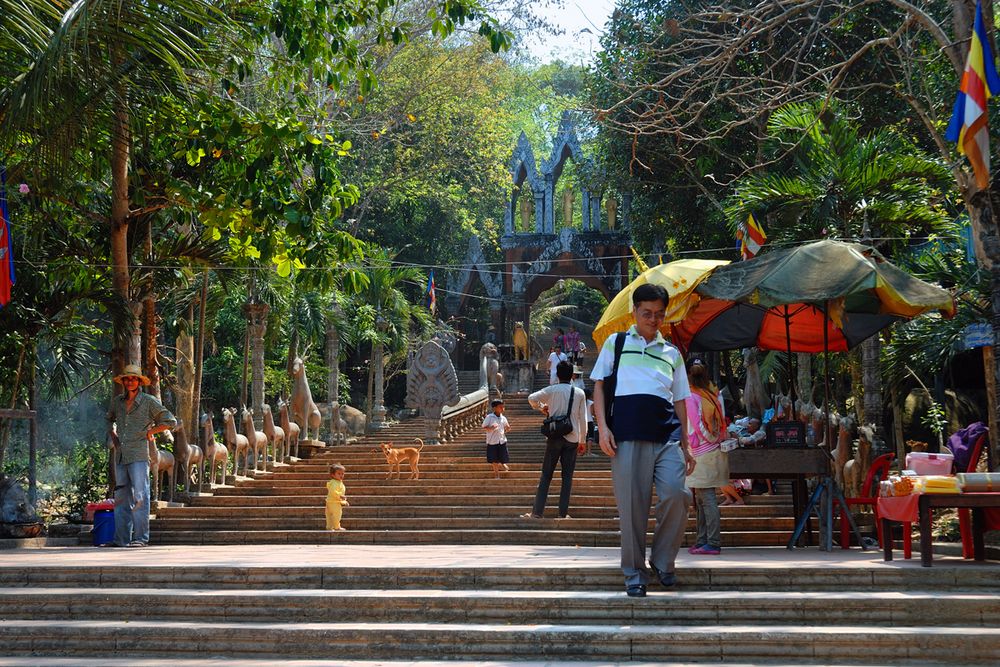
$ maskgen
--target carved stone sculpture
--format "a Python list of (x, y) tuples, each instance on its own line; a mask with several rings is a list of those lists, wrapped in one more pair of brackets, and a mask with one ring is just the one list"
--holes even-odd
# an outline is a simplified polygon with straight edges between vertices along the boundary
[(23, 488), (13, 478), (0, 475), (0, 538), (32, 538), (41, 534), (43, 527)]
[(161, 477), (163, 483), (167, 484), (166, 489), (169, 501), (173, 501), (175, 482), (175, 460), (172, 453), (158, 449), (153, 441), (148, 441), (148, 450), (152, 479), (151, 500), (159, 500), (161, 488)]
[(562, 203), (563, 207), (563, 227), (571, 227), (573, 220), (573, 216), (574, 192), (572, 187), (566, 187), (563, 192), (563, 199)]
[(847, 462), (844, 467), (844, 489), (846, 497), (860, 497), (863, 491), (870, 491), (861, 488), (871, 466), (871, 453), (874, 436), (874, 429), (869, 425), (860, 428), (855, 457)]
[(288, 406), (283, 400), (279, 400), (278, 404), (279, 416), (279, 420), (281, 427), (284, 431), (290, 449), (294, 448), (292, 455), (297, 458), (299, 455), (299, 450), (300, 428), (298, 424), (290, 420)]
[(606, 201), (605, 205), (607, 217), (607, 225), (609, 230), (614, 230), (616, 225), (617, 211), (617, 201), (613, 196), (609, 196)]
[(318, 407), (313, 400), (305, 372), (305, 366), (301, 358), (296, 357), (292, 364), (291, 373), (292, 379), (291, 402), (291, 417), (303, 430), (306, 439), (319, 441), (319, 431), (322, 421), (322, 416)]
[(411, 408), (419, 409), (424, 416), (426, 429), (426, 442), (437, 445), (440, 441), (441, 412), (444, 407), (457, 404), (461, 397), (458, 386), (457, 374), (448, 354), (440, 345), (433, 341), (428, 341), (420, 349), (415, 356), (407, 381), (406, 405)]
[(480, 388), (488, 390), (491, 398), (495, 396), (502, 398), (503, 381), (503, 377), (499, 372), (499, 354), (496, 346), (491, 343), (486, 343), (481, 347), (479, 356), (480, 362)]
[(260, 469), (267, 470), (267, 446), (268, 440), (266, 434), (262, 431), (257, 431), (254, 424), (252, 411), (244, 408), (241, 413), (241, 417), (243, 429), (243, 434), (247, 437), (248, 445), (253, 457), (253, 466), (255, 474), (259, 470), (258, 465), (260, 465)]
[(233, 472), (234, 476), (239, 476), (239, 465), (242, 460), (244, 475), (247, 475), (249, 471), (248, 452), (249, 454), (249, 442), (246, 436), (237, 432), (235, 421), (235, 409), (224, 408), (222, 411), (224, 432), (224, 444), (234, 457), (234, 463)]
[(769, 399), (761, 377), (758, 361), (757, 348), (744, 348), (743, 354), (747, 377), (744, 392), (744, 402), (748, 416), (760, 419), (769, 405)]
[(189, 443), (183, 420), (178, 419), (176, 426), (172, 430), (172, 436), (174, 447), (174, 456), (180, 466), (180, 461), (184, 461), (182, 473), (185, 493), (189, 493), (193, 473), (198, 472), (198, 492), (202, 491), (203, 476), (202, 467), (204, 459), (203, 450), (198, 446)]
[(513, 334), (513, 343), (515, 351), (515, 360), (520, 361), (522, 360), (527, 361), (529, 358), (529, 342), (527, 333), (522, 322), (515, 322)]
[(329, 419), (330, 427), (330, 445), (347, 444), (349, 431), (347, 422), (341, 416), (341, 411), (342, 407), (338, 402), (334, 402), (328, 405), (329, 412), (324, 414), (324, 419)]
[(204, 452), (205, 462), (205, 476), (210, 488), (215, 484), (216, 470), (219, 469), (219, 485), (224, 485), (228, 466), (228, 451), (224, 445), (216, 441), (215, 436), (213, 420), (211, 413), (204, 413), (201, 418), (201, 446)]
[(366, 432), (366, 423), (367, 419), (365, 413), (355, 407), (347, 405), (340, 405), (340, 418), (347, 424), (348, 432), (353, 435), (364, 435)]
[(853, 440), (854, 420), (847, 416), (843, 416), (835, 423), (838, 428), (837, 446), (831, 453), (834, 460), (834, 476), (838, 484), (843, 490), (845, 481), (844, 474), (846, 464), (851, 455)]
[(520, 204), (521, 230), (526, 231), (530, 231), (533, 227), (531, 218), (532, 208), (532, 197), (522, 194)]
[(273, 416), (270, 405), (264, 403), (263, 408), (263, 431), (268, 441), (271, 445), (273, 460), (276, 463), (284, 463), (287, 459), (287, 445), (283, 428), (276, 425)]

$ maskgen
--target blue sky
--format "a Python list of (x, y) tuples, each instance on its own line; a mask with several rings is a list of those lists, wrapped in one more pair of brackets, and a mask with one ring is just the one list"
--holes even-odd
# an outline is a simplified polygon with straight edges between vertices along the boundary
[(525, 45), (531, 54), (543, 62), (549, 62), (557, 58), (574, 64), (585, 64), (591, 61), (591, 55), (600, 49), (599, 38), (605, 24), (614, 9), (614, 0), (564, 0), (564, 6), (560, 8), (550, 8), (548, 18), (555, 24), (567, 32), (557, 38), (549, 37), (542, 39), (533, 36), (526, 39)]

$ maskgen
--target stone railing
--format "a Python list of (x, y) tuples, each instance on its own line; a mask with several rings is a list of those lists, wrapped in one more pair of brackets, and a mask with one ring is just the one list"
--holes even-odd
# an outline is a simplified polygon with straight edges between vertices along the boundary
[(479, 389), (468, 394), (464, 394), (456, 405), (444, 407), (441, 412), (440, 429), (440, 441), (444, 443), (449, 442), (470, 429), (480, 427), (489, 409), (489, 392), (485, 389)]

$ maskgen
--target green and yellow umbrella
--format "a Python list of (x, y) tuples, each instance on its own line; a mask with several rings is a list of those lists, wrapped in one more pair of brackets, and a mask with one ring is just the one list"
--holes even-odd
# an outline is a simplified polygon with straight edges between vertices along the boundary
[(617, 332), (627, 330), (633, 323), (631, 296), (636, 287), (648, 283), (660, 285), (667, 290), (670, 301), (661, 330), (662, 335), (669, 336), (671, 324), (683, 320), (701, 298), (693, 290), (718, 267), (729, 264), (729, 260), (684, 259), (662, 264), (646, 270), (614, 297), (604, 312), (593, 333), (593, 338), (599, 349), (609, 336)]

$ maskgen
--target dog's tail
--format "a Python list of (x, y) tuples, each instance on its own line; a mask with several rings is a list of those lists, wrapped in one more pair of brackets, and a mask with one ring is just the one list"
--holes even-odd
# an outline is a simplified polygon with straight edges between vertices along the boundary
[(419, 443), (419, 446), (416, 450), (421, 451), (424, 445), (424, 441), (422, 439), (418, 438), (414, 438), (415, 441)]

